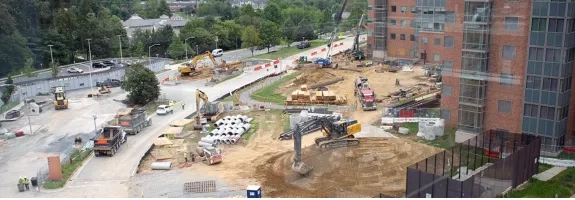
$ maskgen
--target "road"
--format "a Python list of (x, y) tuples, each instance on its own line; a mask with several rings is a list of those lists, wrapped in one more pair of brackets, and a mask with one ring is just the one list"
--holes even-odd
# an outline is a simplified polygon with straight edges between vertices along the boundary
[[(122, 147), (114, 157), (91, 157), (76, 173), (66, 187), (60, 190), (54, 191), (30, 192), (17, 194), (18, 197), (49, 197), (53, 198), (58, 197), (96, 198), (117, 197), (129, 197), (128, 189), (125, 183), (134, 175), (140, 160), (152, 144), (154, 138), (157, 138), (168, 127), (168, 123), (178, 119), (182, 119), (194, 112), (193, 106), (190, 106), (184, 111), (176, 107), (174, 114), (165, 116), (153, 116), (153, 126), (147, 128), (138, 135), (129, 137), (127, 144)], [(210, 87), (204, 85), (204, 82), (188, 82), (175, 86), (162, 86), (162, 92), (167, 98), (185, 102), (188, 105), (195, 105), (195, 99), (194, 93), (196, 88), (203, 90), (211, 99), (215, 99), (252, 82), (273, 73), (273, 70), (267, 71), (268, 70), (249, 71), (237, 77), (214, 86)], [(322, 48), (315, 48), (291, 57), (282, 61), (282, 66), (291, 65), (294, 59), (302, 55), (309, 55), (311, 51), (320, 49)], [(352, 39), (350, 38), (342, 41), (346, 44), (335, 48), (336, 52), (351, 47)], [(161, 74), (157, 77), (161, 80), (176, 71), (172, 70)], [(236, 54), (241, 56), (243, 52)], [(322, 56), (321, 53), (316, 56)]]

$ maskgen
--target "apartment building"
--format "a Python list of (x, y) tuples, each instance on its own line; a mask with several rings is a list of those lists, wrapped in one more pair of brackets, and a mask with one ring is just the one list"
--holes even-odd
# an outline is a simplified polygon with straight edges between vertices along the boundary
[(489, 129), (537, 135), (542, 137), (543, 150), (550, 152), (558, 152), (567, 142), (575, 146), (575, 140), (570, 140), (575, 129), (575, 91), (571, 90), (573, 84), (572, 77), (575, 55), (575, 0), (368, 0), (368, 55), (375, 60), (396, 60), (406, 63), (419, 59), (427, 64), (442, 65), (443, 83), (441, 109), (441, 117), (445, 119), (447, 124), (458, 128), (458, 137), (465, 138)]

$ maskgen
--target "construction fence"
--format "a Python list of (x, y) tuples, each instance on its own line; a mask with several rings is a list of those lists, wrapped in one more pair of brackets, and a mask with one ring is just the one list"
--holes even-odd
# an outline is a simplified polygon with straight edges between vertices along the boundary
[(406, 109), (388, 108), (384, 108), (382, 111), (382, 117), (404, 118), (440, 118), (440, 109), (438, 108), (422, 108)]
[(533, 135), (519, 134), (490, 130), (427, 158), (407, 168), (406, 197), (411, 198), (495, 198), (522, 184), (538, 173), (541, 142), (541, 138)]

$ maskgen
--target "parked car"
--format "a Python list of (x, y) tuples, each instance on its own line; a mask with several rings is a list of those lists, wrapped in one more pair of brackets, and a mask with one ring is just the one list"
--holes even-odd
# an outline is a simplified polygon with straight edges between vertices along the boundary
[(66, 72), (71, 73), (83, 73), (83, 70), (75, 67), (73, 67), (66, 70), (68, 71)]
[(107, 66), (114, 66), (114, 63), (110, 61), (103, 61), (103, 64)]
[(131, 66), (132, 65), (132, 61), (131, 60), (127, 60), (123, 62), (127, 65), (125, 66)]
[(303, 49), (311, 47), (311, 44), (307, 41), (304, 41), (300, 42), (297, 46), (298, 49)]
[(169, 107), (171, 106), (165, 105), (159, 105), (156, 111), (157, 116), (158, 115), (162, 115), (173, 114), (173, 110)]
[(212, 51), (212, 55), (215, 57), (218, 57), (223, 56), (223, 49), (216, 49)]
[(106, 65), (105, 65), (101, 63), (93, 63), (92, 66), (94, 68), (106, 68)]
[(102, 82), (96, 82), (96, 86), (99, 87), (103, 86), (110, 87), (118, 87), (122, 85), (122, 81), (121, 81), (117, 79), (108, 79)]

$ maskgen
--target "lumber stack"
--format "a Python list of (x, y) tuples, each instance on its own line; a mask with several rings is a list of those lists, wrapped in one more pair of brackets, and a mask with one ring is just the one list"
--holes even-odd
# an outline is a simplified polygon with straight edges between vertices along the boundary
[(290, 96), (287, 98), (286, 103), (288, 105), (316, 104), (345, 104), (347, 101), (345, 97), (337, 95), (332, 91), (310, 91), (306, 84), (299, 87), (301, 88), (292, 92)]

